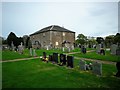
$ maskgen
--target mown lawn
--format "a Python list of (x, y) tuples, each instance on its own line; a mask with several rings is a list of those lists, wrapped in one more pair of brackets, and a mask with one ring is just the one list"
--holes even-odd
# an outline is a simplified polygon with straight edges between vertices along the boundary
[(103, 69), (102, 67), (103, 73), (103, 75), (102, 76), (98, 76), (94, 75), (91, 71), (80, 71), (79, 68), (79, 60), (74, 60), (74, 69), (70, 69), (65, 66), (60, 66), (50, 63), (51, 62), (47, 63), (43, 62), (38, 59), (33, 59), (35, 60), (30, 60), (24, 61), (4, 63), (2, 65), (3, 72), (2, 73), (2, 82), (3, 88), (92, 88), (90, 87), (95, 88), (103, 87), (106, 88), (114, 88), (112, 87), (120, 88), (119, 82), (120, 84), (120, 79), (113, 76), (116, 72), (116, 67), (113, 65), (111, 65), (103, 64)]
[(120, 61), (120, 56), (112, 55), (111, 56), (110, 51), (106, 51), (106, 54), (104, 55), (97, 54), (96, 51), (92, 51), (94, 52), (89, 52), (85, 54), (81, 53), (81, 52), (76, 54), (72, 54), (70, 55), (83, 58), (87, 58), (101, 60), (110, 61), (117, 62), (115, 61)]
[[(79, 48), (76, 48), (70, 52), (80, 52), (80, 53), (72, 54), (70, 55), (82, 58), (99, 59), (97, 60), (99, 60), (114, 61), (112, 62), (120, 61), (120, 56), (112, 55), (111, 56), (110, 51), (106, 51), (106, 54), (104, 55), (97, 54), (96, 51), (86, 53), (86, 54), (81, 53), (81, 52)], [(2, 52), (2, 60), (10, 60), (22, 58), (27, 58), (31, 57), (30, 54), (29, 50), (27, 49), (25, 49), (23, 53), (24, 54), (20, 54), (17, 52), (7, 50), (3, 51)], [(36, 50), (37, 56), (42, 56), (44, 51), (45, 52), (46, 52), (47, 55), (53, 54), (55, 52), (61, 54), (59, 53), (64, 53), (68, 54), (66, 52), (62, 52), (62, 50), (58, 49), (47, 50), (43, 49), (38, 49)], [(86, 49), (89, 51), (90, 50), (96, 50), (94, 49), (88, 49), (90, 48)]]
[[(22, 58), (28, 58), (33, 56), (30, 56), (30, 53), (28, 49), (25, 49), (23, 52), (23, 54), (19, 54), (18, 52), (7, 50), (2, 51), (2, 60), (10, 60)], [(52, 54), (55, 52), (60, 53), (62, 53), (62, 51), (57, 49), (53, 50), (55, 49), (51, 50), (39, 49), (36, 50), (37, 56), (42, 56), (44, 51), (45, 53), (46, 51), (47, 55)]]

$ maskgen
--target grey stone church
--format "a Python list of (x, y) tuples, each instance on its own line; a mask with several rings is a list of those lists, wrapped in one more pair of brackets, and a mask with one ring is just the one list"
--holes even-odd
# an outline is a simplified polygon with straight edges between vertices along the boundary
[(64, 43), (69, 43), (70, 46), (73, 46), (75, 42), (75, 32), (69, 30), (64, 28), (65, 27), (61, 27), (56, 25), (52, 25), (47, 27), (46, 27), (30, 35), (30, 39), (32, 43), (32, 47), (35, 48), (44, 48), (48, 47), (55, 48), (60, 48), (64, 46)]

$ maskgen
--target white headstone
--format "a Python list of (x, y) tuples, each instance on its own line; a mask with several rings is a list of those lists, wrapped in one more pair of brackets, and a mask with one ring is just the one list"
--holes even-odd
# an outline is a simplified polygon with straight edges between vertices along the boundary
[(33, 49), (33, 56), (37, 56), (36, 51), (35, 53), (35, 49)]
[(98, 44), (96, 47), (96, 52), (99, 53), (100, 53), (100, 50), (101, 44)]
[(115, 44), (111, 45), (110, 50), (111, 48), (111, 54), (116, 55), (117, 46), (118, 45)]
[(84, 60), (80, 60), (80, 70), (86, 70), (86, 62)]
[(72, 45), (71, 49), (74, 50), (74, 46)]
[(48, 45), (47, 47), (46, 45), (47, 49), (48, 51), (49, 49)]
[(92, 69), (94, 74), (98, 75), (102, 75), (102, 63), (94, 62), (93, 63), (93, 69)]
[(13, 52), (15, 49), (13, 42), (12, 40), (11, 45)]
[(23, 48), (20, 44), (18, 47), (18, 51), (21, 55), (23, 52)]
[(32, 56), (32, 48), (30, 48), (30, 56)]
[(64, 46), (62, 49), (63, 53), (65, 50)]

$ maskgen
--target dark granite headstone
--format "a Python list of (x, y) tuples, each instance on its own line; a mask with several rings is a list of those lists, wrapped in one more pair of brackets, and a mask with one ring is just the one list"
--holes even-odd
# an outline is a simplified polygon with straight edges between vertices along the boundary
[(58, 53), (53, 53), (53, 61), (56, 63), (58, 63)]
[(100, 54), (105, 55), (105, 51), (106, 50), (102, 49), (100, 50)]
[(43, 59), (42, 57), (43, 61), (46, 61), (46, 52), (43, 52)]
[(49, 61), (53, 61), (53, 55), (49, 55)]
[(69, 67), (73, 68), (73, 63), (74, 57), (72, 56), (67, 56), (67, 67)]
[(86, 49), (85, 46), (82, 46), (81, 48), (81, 52), (85, 54), (86, 53)]
[(118, 77), (120, 77), (120, 62), (117, 62), (116, 64), (117, 72), (115, 76)]
[(66, 65), (66, 55), (62, 54), (60, 54), (60, 63), (63, 63), (63, 65)]
[(120, 49), (117, 49), (116, 51), (116, 55), (120, 55)]

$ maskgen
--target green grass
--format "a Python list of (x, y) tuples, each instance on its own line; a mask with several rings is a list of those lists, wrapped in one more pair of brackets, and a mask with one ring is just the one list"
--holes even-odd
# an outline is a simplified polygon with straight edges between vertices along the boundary
[(30, 57), (29, 53), (19, 54), (20, 53), (13, 51), (5, 50), (3, 51), (2, 52), (2, 60), (9, 60), (22, 58), (26, 58)]
[(70, 55), (82, 58), (87, 58), (101, 60), (110, 61), (117, 62), (115, 61), (120, 61), (120, 56), (112, 55), (111, 55), (109, 51), (106, 51), (106, 54), (104, 55), (97, 54), (94, 50), (94, 52), (89, 52), (85, 54), (81, 53), (73, 54)]
[[(98, 54), (94, 51), (95, 52), (89, 52), (85, 54), (80, 53), (74, 54), (72, 54), (70, 55), (78, 57), (83, 58), (98, 59), (99, 60), (114, 61), (115, 62), (120, 60), (120, 55), (119, 57), (115, 55), (111, 55), (109, 51), (106, 51), (106, 55), (102, 55)], [(7, 50), (3, 51), (2, 52), (2, 60), (10, 60), (22, 58), (26, 58), (31, 57), (29, 53), (29, 50), (27, 49), (25, 49), (23, 53), (24, 54), (20, 54), (17, 52)], [(45, 52), (46, 52), (47, 55), (53, 54), (55, 52), (61, 54), (59, 53), (64, 53), (68, 54), (66, 52), (62, 52), (62, 50), (58, 49), (47, 50), (43, 49), (38, 49), (36, 50), (37, 56), (42, 56), (44, 51)], [(80, 49), (79, 48), (75, 48), (75, 49), (70, 52), (80, 52)], [(95, 50), (90, 48), (89, 48), (86, 50)]]
[[(31, 57), (30, 54), (29, 50), (27, 49), (26, 48), (23, 52), (23, 54), (19, 54), (18, 52), (7, 50), (2, 51), (2, 60), (10, 60), (22, 58), (27, 58)], [(44, 51), (45, 53), (46, 51), (47, 55), (52, 54), (55, 52), (60, 53), (62, 53), (62, 51), (57, 49), (53, 50), (37, 49), (36, 51), (37, 55), (38, 56), (42, 56)], [(0, 53), (1, 53), (1, 52), (0, 51)]]
[(112, 76), (116, 73), (116, 67), (113, 65), (109, 65), (103, 64), (103, 75), (102, 77), (94, 75), (91, 71), (80, 71), (78, 66), (79, 60), (75, 60), (74, 62), (75, 68), (73, 69), (69, 69), (65, 66), (58, 66), (50, 63), (46, 63), (41, 61), (38, 59), (34, 59), (34, 60), (14, 62), (4, 63), (3, 64), (2, 82), (3, 88), (86, 88), (93, 87), (91, 88), (98, 87), (111, 88), (115, 87), (120, 88), (119, 82), (120, 84), (120, 79)]

